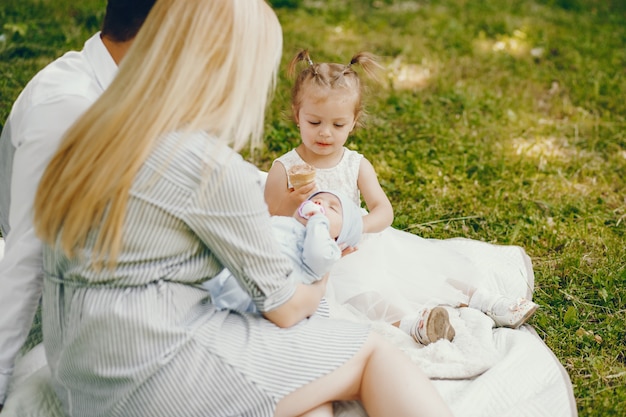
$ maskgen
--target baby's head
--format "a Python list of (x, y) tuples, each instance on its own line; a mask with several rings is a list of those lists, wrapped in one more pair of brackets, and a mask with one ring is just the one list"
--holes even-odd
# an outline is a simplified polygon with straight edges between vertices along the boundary
[(361, 210), (351, 199), (339, 192), (323, 190), (314, 193), (306, 200), (298, 211), (299, 216), (305, 218), (306, 202), (313, 203), (322, 208), (322, 211), (329, 220), (331, 237), (335, 238), (339, 245), (356, 246), (361, 238), (363, 228)]
[(291, 110), (296, 123), (299, 123), (299, 112), (304, 100), (322, 101), (335, 94), (339, 93), (349, 98), (354, 107), (354, 120), (358, 122), (362, 113), (362, 86), (358, 73), (351, 67), (355, 64), (360, 64), (369, 76), (376, 78), (375, 70), (381, 68), (374, 55), (364, 52), (354, 55), (348, 64), (330, 63), (313, 63), (307, 50), (303, 50), (293, 58), (289, 66), (288, 73), (293, 74), (298, 63), (302, 61), (307, 64), (298, 74), (292, 90), (292, 97)]

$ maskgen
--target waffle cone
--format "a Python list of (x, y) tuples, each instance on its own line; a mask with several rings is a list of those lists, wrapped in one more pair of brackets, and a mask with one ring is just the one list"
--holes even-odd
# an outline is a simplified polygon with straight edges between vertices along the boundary
[(310, 183), (315, 180), (315, 168), (308, 164), (299, 164), (291, 167), (288, 172), (289, 180), (293, 188), (297, 188)]

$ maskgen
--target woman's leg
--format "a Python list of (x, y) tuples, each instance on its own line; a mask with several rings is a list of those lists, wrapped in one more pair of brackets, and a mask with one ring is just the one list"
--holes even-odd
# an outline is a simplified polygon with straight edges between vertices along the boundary
[(370, 417), (399, 416), (436, 416), (441, 417), (452, 416), (451, 412), (429, 379), (423, 373), (405, 354), (378, 335), (373, 332), (359, 352), (341, 367), (286, 396), (277, 405), (275, 417), (285, 417), (302, 414), (322, 404), (337, 400), (361, 400), (365, 409)]
[(334, 417), (333, 406), (331, 402), (323, 404), (322, 405), (306, 413), (299, 416), (300, 417)]

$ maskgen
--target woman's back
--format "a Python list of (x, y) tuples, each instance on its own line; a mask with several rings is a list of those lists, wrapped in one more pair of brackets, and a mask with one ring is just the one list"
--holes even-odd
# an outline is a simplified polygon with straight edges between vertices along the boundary
[[(55, 252), (46, 251), (45, 271), (50, 274), (61, 276), (66, 281), (97, 283), (116, 286), (127, 286), (142, 285), (160, 279), (193, 284), (216, 274), (221, 268), (210, 251), (206, 248), (187, 224), (188, 211), (193, 209), (194, 197), (203, 185), (202, 177), (210, 163), (214, 175), (218, 175), (237, 161), (242, 163), (240, 158), (234, 151), (201, 133), (189, 136), (182, 145), (178, 144), (180, 133), (172, 133), (162, 139), (141, 168), (131, 188), (124, 227), (122, 249), (114, 269), (97, 269), (90, 261), (95, 241), (95, 230), (90, 234), (87, 244), (82, 250), (82, 256), (69, 261), (57, 245)], [(218, 152), (223, 158), (213, 158)], [(223, 183), (228, 187), (234, 185)]]

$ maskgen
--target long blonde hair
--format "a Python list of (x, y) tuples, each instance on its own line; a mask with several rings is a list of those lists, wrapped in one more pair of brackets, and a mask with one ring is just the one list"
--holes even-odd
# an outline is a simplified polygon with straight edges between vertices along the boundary
[(42, 177), (34, 204), (36, 232), (46, 242), (53, 245), (58, 238), (64, 254), (72, 256), (85, 244), (90, 231), (100, 227), (94, 251), (100, 261), (108, 254), (108, 265), (112, 267), (121, 247), (122, 230), (130, 189), (136, 175), (161, 135), (176, 130), (188, 132), (203, 130), (211, 133), (238, 151), (248, 143), (255, 145), (261, 141), (264, 115), (269, 93), (273, 90), (282, 49), (282, 33), (277, 17), (263, 0), (158, 0), (145, 21), (111, 85), (94, 104), (70, 129)]

